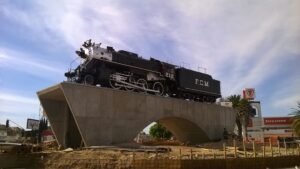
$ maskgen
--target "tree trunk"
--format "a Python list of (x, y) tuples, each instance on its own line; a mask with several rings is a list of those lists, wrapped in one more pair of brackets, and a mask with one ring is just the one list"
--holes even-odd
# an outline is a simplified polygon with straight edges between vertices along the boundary
[(247, 140), (247, 118), (246, 117), (242, 117), (242, 125), (243, 133), (242, 131), (243, 136), (243, 140)]
[(241, 119), (237, 117), (236, 119), (236, 123), (238, 130), (238, 139), (241, 139), (242, 137), (242, 125), (240, 120)]

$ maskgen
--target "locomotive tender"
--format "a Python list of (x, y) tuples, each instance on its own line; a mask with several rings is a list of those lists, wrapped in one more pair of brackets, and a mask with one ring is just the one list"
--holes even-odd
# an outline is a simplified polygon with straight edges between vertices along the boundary
[(221, 97), (220, 88), (220, 81), (213, 79), (210, 75), (180, 67), (151, 58), (149, 60), (141, 58), (137, 54), (123, 50), (115, 51), (114, 48), (109, 46), (105, 48), (100, 47), (101, 43), (99, 44), (92, 43), (91, 40), (87, 40), (76, 53), (81, 59), (81, 64), (75, 69), (64, 74), (68, 79), (68, 81), (92, 85), (99, 85), (116, 89), (123, 89), (125, 90), (152, 93), (158, 95), (167, 95), (171, 97), (175, 97), (200, 101), (205, 102), (215, 102), (216, 98)]

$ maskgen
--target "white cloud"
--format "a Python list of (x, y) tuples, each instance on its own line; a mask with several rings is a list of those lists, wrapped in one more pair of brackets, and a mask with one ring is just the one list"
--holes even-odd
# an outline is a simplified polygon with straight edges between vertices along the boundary
[(5, 93), (1, 92), (0, 96), (0, 100), (5, 101), (15, 102), (19, 103), (32, 105), (36, 105), (38, 104), (38, 100), (36, 99), (34, 99), (30, 98), (17, 95), (13, 95), (8, 93)]
[[(276, 1), (269, 0), (263, 1), (231, 1), (205, 0), (199, 1), (195, 0), (187, 1), (176, 0), (165, 2), (155, 0), (151, 1), (94, 1), (87, 3), (82, 0), (73, 1), (67, 0), (57, 3), (49, 0), (32, 2), (32, 11), (17, 8), (12, 5), (0, 8), (0, 13), (14, 21), (36, 31), (49, 41), (53, 41), (53, 35), (64, 43), (76, 48), (85, 40), (89, 38), (111, 45), (119, 49), (132, 50), (147, 57), (154, 53), (158, 53), (167, 60), (171, 60), (176, 64), (187, 61), (195, 69), (199, 66), (206, 67), (209, 73), (222, 82), (222, 91), (225, 96), (239, 92), (245, 87), (258, 87), (264, 84), (275, 85), (266, 80), (275, 77), (283, 70), (295, 68), (291, 74), (300, 74), (300, 70), (294, 67), (290, 67), (290, 62), (300, 62), (300, 19), (300, 1), (296, 0)], [(300, 84), (297, 78), (290, 78), (291, 83), (297, 86), (292, 86), (280, 93), (274, 93), (270, 97), (284, 98), (283, 102), (274, 104), (278, 106), (284, 106), (294, 101), (298, 97), (286, 94), (297, 89)], [(47, 71), (57, 74), (61, 74), (62, 70), (57, 70), (47, 64), (34, 64), (28, 60), (28, 65), (38, 70)], [(25, 62), (14, 59), (18, 63), (15, 67), (20, 67)], [(3, 54), (0, 60), (7, 60)], [(163, 45), (165, 41), (169, 43)], [(276, 77), (280, 78), (289, 78), (287, 77)], [(32, 69), (28, 69), (33, 73)]]
[(27, 91), (17, 90), (13, 90), (0, 88), (0, 123), (4, 124), (7, 118), (8, 119), (9, 119), (24, 127), (26, 126), (26, 119), (29, 118), (39, 119), (40, 107), (40, 103), (35, 93), (32, 93)]
[(296, 108), (296, 103), (299, 102), (300, 102), (300, 95), (294, 94), (296, 95), (293, 95), (279, 99), (277, 100), (273, 103), (274, 107), (279, 108), (283, 107), (288, 108)]
[[(180, 55), (187, 56), (186, 58), (190, 63), (196, 63), (208, 68), (208, 72), (219, 77), (222, 83), (223, 93), (225, 96), (233, 93), (239, 93), (245, 87), (257, 87), (266, 83), (266, 79), (274, 76), (284, 69), (289, 68), (281, 65), (286, 65), (291, 60), (300, 62), (300, 59), (295, 58), (291, 53), (299, 56), (300, 34), (300, 23), (299, 19), (300, 11), (300, 1), (250, 1), (238, 1), (230, 3), (219, 1), (199, 1), (190, 3), (181, 2), (175, 3), (175, 7), (179, 9), (181, 18), (177, 18), (178, 26), (174, 29), (172, 34), (176, 37), (176, 46)], [(206, 7), (208, 3), (207, 10), (198, 10)], [(198, 64), (193, 64), (194, 68)], [(300, 72), (299, 70), (294, 70)]]
[(20, 123), (18, 123), (24, 126), (25, 120), (26, 118), (33, 117), (33, 115), (36, 119), (36, 114), (38, 117), (39, 111), (39, 102), (37, 98), (28, 97), (17, 94), (14, 92), (12, 92), (0, 91), (0, 122), (3, 123), (7, 118), (10, 119), (18, 119)]
[[(110, 43), (115, 45), (119, 45), (123, 47), (128, 46), (121, 41), (122, 37), (130, 35), (134, 37), (134, 30), (131, 29), (131, 26), (136, 22), (131, 21), (132, 17), (130, 12), (128, 9), (116, 6), (111, 6), (112, 2), (106, 2), (104, 1), (100, 3), (95, 1), (87, 3), (84, 1), (71, 1), (67, 0), (60, 3), (54, 3), (51, 1), (40, 1), (35, 4), (38, 8), (37, 12), (39, 13), (40, 17), (37, 22), (41, 22), (44, 23), (43, 27), (54, 32), (66, 43), (70, 45), (74, 48), (78, 48), (80, 44), (87, 39), (92, 38), (95, 40), (100, 40), (105, 43)], [(35, 15), (35, 13), (31, 13), (30, 15)]]
[(25, 54), (7, 49), (0, 48), (0, 66), (1, 68), (5, 68), (15, 70), (29, 74), (43, 78), (49, 79), (56, 80), (61, 76), (61, 77), (64, 75), (61, 73), (67, 71), (63, 69), (63, 66), (58, 63), (45, 60), (38, 59), (36, 58), (30, 57)]
[(275, 108), (283, 108), (288, 109), (295, 108), (298, 101), (299, 103), (300, 101), (300, 81), (299, 74), (296, 73), (296, 74), (285, 80), (280, 84), (279, 84), (278, 88), (281, 90), (274, 91), (273, 96), (273, 97), (271, 100), (271, 105)]

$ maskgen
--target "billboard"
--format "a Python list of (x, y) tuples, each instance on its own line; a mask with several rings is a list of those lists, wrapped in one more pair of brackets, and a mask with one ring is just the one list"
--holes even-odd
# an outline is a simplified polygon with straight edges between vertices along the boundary
[(265, 117), (267, 118), (263, 118), (264, 124), (265, 125), (291, 125), (292, 121), (292, 118), (290, 117)]
[(37, 130), (39, 129), (39, 120), (31, 119), (27, 119), (27, 124), (26, 128), (28, 129)]
[(255, 96), (255, 89), (253, 88), (247, 88), (243, 90), (243, 98), (249, 100), (254, 100)]

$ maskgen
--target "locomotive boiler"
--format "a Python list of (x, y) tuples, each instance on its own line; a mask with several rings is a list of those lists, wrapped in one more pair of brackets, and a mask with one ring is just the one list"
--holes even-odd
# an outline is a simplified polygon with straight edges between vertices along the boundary
[(79, 83), (90, 85), (99, 85), (102, 87), (106, 87), (123, 90), (149, 93), (157, 95), (162, 95), (199, 101), (204, 102), (215, 102), (216, 98), (221, 97), (220, 86), (220, 81), (213, 79), (210, 75), (181, 67), (158, 60), (153, 58), (145, 59), (132, 52), (121, 50), (117, 51), (112, 47), (108, 46), (105, 48), (101, 48), (101, 43), (96, 44), (89, 40), (83, 43), (82, 48), (75, 53), (81, 58), (81, 63), (74, 69), (70, 69), (65, 75), (69, 81)]

